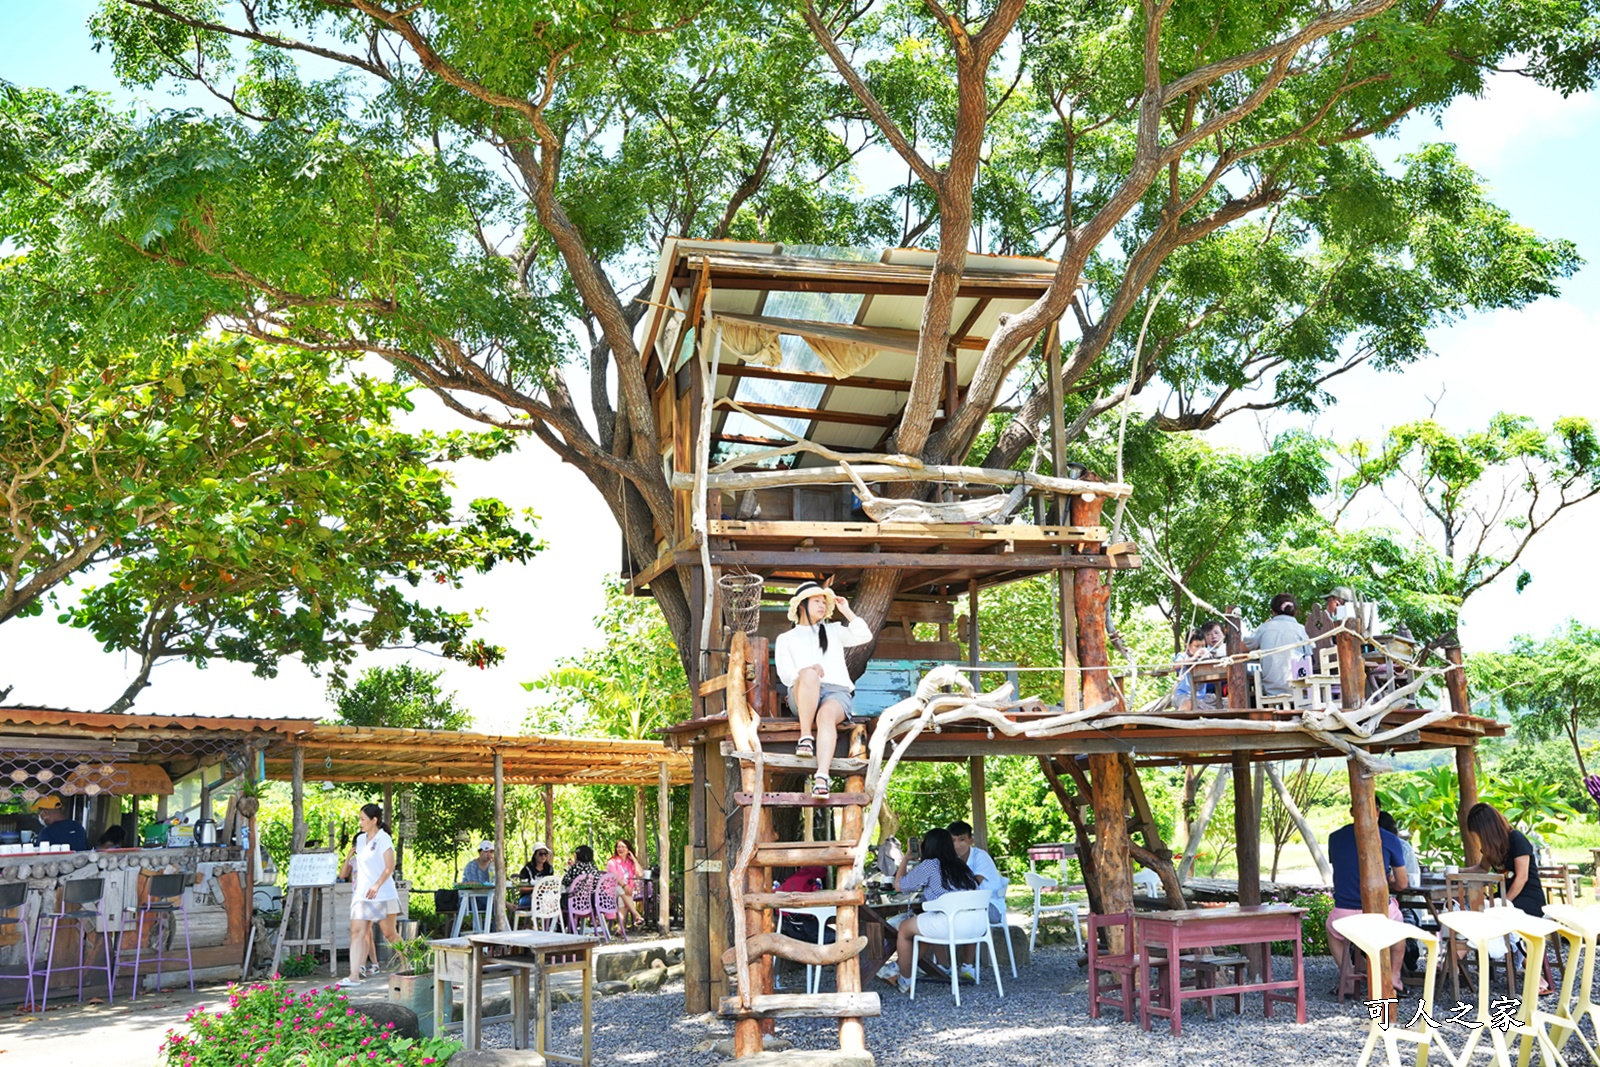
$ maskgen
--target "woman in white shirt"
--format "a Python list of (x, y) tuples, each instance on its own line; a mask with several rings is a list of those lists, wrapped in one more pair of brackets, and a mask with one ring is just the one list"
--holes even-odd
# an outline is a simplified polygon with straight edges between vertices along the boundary
[[(852, 612), (846, 600), (815, 581), (802, 582), (789, 602), (788, 614), (795, 627), (777, 638), (775, 646), (775, 664), (780, 681), (788, 688), (789, 702), (800, 721), (801, 736), (796, 751), (801, 757), (817, 756), (817, 768), (812, 793), (826, 797), (830, 791), (829, 768), (837, 742), (837, 728), (850, 716), (854, 686), (844, 658), (844, 649), (870, 643), (874, 638), (866, 622)], [(848, 626), (826, 621), (836, 608), (847, 621)]]
[(352, 882), (350, 944), (349, 950), (350, 982), (354, 983), (377, 970), (376, 951), (372, 936), (372, 923), (381, 921), (385, 936), (392, 945), (397, 939), (398, 896), (393, 877), (396, 860), (392, 839), (381, 821), (382, 810), (378, 805), (369, 803), (361, 808), (358, 819), (360, 827), (352, 852), (345, 862), (342, 874), (348, 873)]

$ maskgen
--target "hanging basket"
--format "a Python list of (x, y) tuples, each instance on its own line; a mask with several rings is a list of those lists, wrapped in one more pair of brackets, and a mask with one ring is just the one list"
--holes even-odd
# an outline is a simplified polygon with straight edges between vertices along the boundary
[(728, 633), (741, 632), (752, 638), (758, 633), (763, 580), (760, 575), (744, 573), (724, 574), (717, 580), (722, 602), (723, 625)]

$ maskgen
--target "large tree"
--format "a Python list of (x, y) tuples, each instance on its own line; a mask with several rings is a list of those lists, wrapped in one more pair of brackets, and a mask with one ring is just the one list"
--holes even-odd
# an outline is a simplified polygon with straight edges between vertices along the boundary
[[(212, 91), (228, 114), (120, 115), (93, 98), (7, 91), (0, 125), (4, 237), (29, 253), (10, 265), (5, 332), (25, 344), (34, 321), (11, 313), (71, 294), (72, 315), (55, 317), (66, 338), (216, 326), (321, 351), (386, 357), (469, 417), (533, 434), (595, 483), (637, 558), (654, 557), (652, 528), (672, 528), (673, 501), (658, 460), (657, 431), (633, 327), (644, 306), (630, 299), (663, 235), (806, 241), (914, 240), (936, 250), (912, 384), (894, 447), (939, 463), (968, 453), (1012, 373), (1066, 315), (1064, 384), (1086, 403), (1123, 382), (1168, 384), (1174, 427), (1214, 423), (1253, 389), (1252, 403), (1316, 407), (1326, 377), (1362, 357), (1395, 365), (1422, 353), (1421, 329), (1470, 306), (1513, 306), (1547, 292), (1575, 262), (1569, 246), (1539, 239), (1490, 209), (1445, 152), (1421, 160), (1444, 188), (1400, 189), (1361, 144), (1405, 117), (1482, 90), (1486, 71), (1512, 65), (1565, 92), (1587, 86), (1597, 55), (1584, 34), (1590, 3), (1453, 5), (1413, 0), (1108, 5), (1081, 0), (828, 4), (805, 0), (620, 0), (590, 5), (442, 0), (393, 7), (374, 0), (106, 0), (93, 26), (129, 84), (187, 81)], [(1049, 291), (995, 330), (959, 406), (935, 429), (956, 282), (973, 247), (1045, 253), (1060, 261)], [(1147, 364), (1132, 368), (1122, 326), (1156, 285), (1174, 292)], [(909, 177), (893, 197), (857, 194), (850, 160), (866, 146), (892, 152)], [(987, 456), (994, 466), (1014, 462), (1044, 407), (1037, 389)], [(689, 648), (686, 584), (669, 574), (651, 585), (681, 651)], [(872, 623), (895, 595), (896, 572), (873, 571), (856, 603)], [(574, 321), (588, 349), (572, 351)]]
[(65, 582), (92, 583), (62, 611), (62, 620), (87, 629), (110, 651), (132, 652), (139, 666), (112, 711), (131, 705), (160, 661), (178, 656), (203, 667), (213, 657), (247, 663), (270, 676), (285, 655), (338, 672), (361, 648), (424, 646), (483, 666), (500, 659), (499, 648), (469, 635), (474, 616), (428, 604), (416, 587), (458, 584), (463, 573), (531, 557), (542, 545), (501, 502), (487, 498), (458, 509), (450, 495), (450, 463), (466, 457), (489, 459), (515, 446), (505, 432), (407, 433), (392, 422), (411, 407), (407, 387), (361, 375), (336, 375), (329, 356), (244, 340), (201, 339), (189, 344), (159, 343), (130, 352), (83, 348), (8, 353), (0, 372), (0, 622), (41, 611)]

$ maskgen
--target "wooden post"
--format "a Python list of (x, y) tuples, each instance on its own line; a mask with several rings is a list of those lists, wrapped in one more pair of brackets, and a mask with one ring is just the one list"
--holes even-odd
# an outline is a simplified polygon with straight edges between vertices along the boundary
[(383, 785), (382, 801), (382, 814), (384, 827), (393, 827), (393, 783), (386, 781)]
[[(1130, 910), (1134, 906), (1131, 863), (1131, 841), (1127, 832), (1126, 801), (1122, 764), (1115, 753), (1095, 753), (1088, 756), (1094, 823), (1093, 854), (1103, 913), (1114, 914)], [(1118, 936), (1121, 928), (1112, 931), (1111, 952), (1116, 953), (1125, 949)], [(1093, 672), (1085, 675), (1087, 684)], [(1086, 694), (1086, 703), (1092, 699)]]
[[(844, 1017), (837, 1022), (840, 1050), (847, 1055), (862, 1054), (866, 1051), (864, 1024), (860, 1018)], [(862, 990), (861, 957), (857, 954), (836, 965), (836, 989), (843, 994), (858, 993)], [(837, 938), (841, 942), (853, 941), (859, 934), (859, 913), (854, 905), (838, 907), (836, 915)], [(843, 809), (843, 841), (853, 844), (866, 832), (862, 807), (851, 805)], [(856, 727), (850, 733), (849, 756), (855, 760), (867, 757), (864, 728)], [(846, 791), (854, 793), (864, 792), (866, 787), (865, 775), (859, 773), (846, 777)]]
[(726, 868), (733, 860), (727, 845), (726, 814), (738, 807), (733, 798), (739, 783), (737, 770), (729, 766), (735, 761), (721, 756), (717, 748), (708, 745), (706, 776), (708, 797), (716, 801), (707, 805), (706, 868), (705, 888), (708, 967), (710, 994), (708, 1010), (715, 1010), (723, 996), (731, 995), (729, 981), (721, 962), (723, 954), (730, 944), (732, 918)]
[[(1475, 865), (1481, 860), (1481, 851), (1475, 835), (1469, 834), (1466, 827), (1467, 814), (1478, 801), (1474, 746), (1469, 744), (1455, 748), (1455, 761), (1458, 778), (1458, 824), (1463, 842), (1466, 865)], [(1462, 650), (1458, 645), (1444, 650), (1451, 669), (1446, 676), (1446, 685), (1453, 715), (1464, 716), (1471, 714), (1466, 679), (1462, 666)]]
[(970, 681), (975, 689), (981, 690), (980, 674), (978, 667), (980, 660), (979, 605), (978, 584), (977, 579), (969, 580), (968, 591), (968, 624)]
[(551, 850), (551, 858), (553, 866), (557, 858), (554, 853), (553, 785), (547, 782), (542, 788), (542, 792), (544, 815), (544, 845)]
[(497, 862), (495, 874), (495, 896), (493, 904), (493, 918), (494, 928), (504, 931), (511, 929), (507, 912), (507, 858), (505, 848), (505, 812), (503, 755), (496, 749), (493, 754), (494, 798), (494, 828)]
[(709, 937), (705, 889), (706, 877), (699, 867), (706, 857), (708, 808), (705, 797), (707, 785), (708, 744), (702, 741), (694, 746), (692, 757), (693, 778), (690, 794), (689, 840), (685, 847), (684, 872), (685, 1013), (701, 1014), (711, 1010), (711, 962), (708, 957)]
[(658, 764), (658, 826), (657, 859), (659, 867), (656, 886), (657, 894), (659, 927), (663, 936), (670, 936), (670, 858), (671, 854), (670, 835), (670, 780), (667, 762), (663, 761)]
[(634, 819), (633, 842), (637, 863), (643, 868), (648, 868), (651, 849), (647, 836), (645, 786), (639, 785), (634, 787)]
[[(1374, 781), (1370, 773), (1354, 758), (1347, 761), (1352, 803), (1352, 810), (1361, 888), (1362, 911), (1382, 915), (1388, 914), (1389, 890), (1378, 825)], [(1380, 954), (1378, 974), (1369, 973), (1369, 999), (1377, 1000), (1389, 995), (1388, 991), (1388, 976), (1392, 973), (1388, 949)], [(1347, 945), (1347, 951), (1355, 950)]]
[(292, 824), (291, 853), (303, 852), (308, 835), (304, 810), (304, 752), (302, 746), (296, 744), (293, 749), (291, 786)]
[(972, 823), (976, 847), (988, 850), (985, 771), (984, 756), (975, 755), (969, 758), (971, 785)]
[[(1057, 573), (1058, 611), (1061, 632), (1063, 708), (1067, 712), (1079, 710), (1082, 706), (1077, 634), (1077, 619), (1072, 572), (1063, 569)], [(1046, 356), (1048, 365), (1052, 475), (1062, 478), (1065, 465), (1065, 454), (1062, 367), (1061, 369), (1059, 326), (1053, 323), (1046, 337)], [(1068, 518), (1068, 506), (1060, 495), (1051, 495), (1050, 523), (1060, 525)]]
[[(1249, 752), (1234, 752), (1231, 763), (1233, 789), (1236, 853), (1238, 868), (1238, 903), (1243, 906), (1259, 905), (1262, 901), (1260, 879), (1260, 814), (1255, 805), (1255, 794)], [(1262, 946), (1246, 946), (1245, 954), (1250, 958), (1252, 971), (1260, 977), (1265, 963)]]
[[(1236, 607), (1227, 616), (1224, 628), (1226, 653), (1230, 658), (1227, 670), (1228, 707), (1235, 709), (1248, 709), (1250, 705), (1248, 671), (1246, 661), (1242, 657), (1246, 651), (1243, 640), (1242, 620)], [(1236, 773), (1239, 767), (1235, 764)]]

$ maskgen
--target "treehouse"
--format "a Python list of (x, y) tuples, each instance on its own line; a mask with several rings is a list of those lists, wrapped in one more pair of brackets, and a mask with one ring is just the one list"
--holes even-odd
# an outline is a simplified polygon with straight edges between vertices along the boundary
[[(1133, 488), (1067, 472), (1059, 390), (1036, 438), (1052, 458), (1050, 473), (929, 464), (889, 451), (910, 395), (934, 254), (898, 248), (880, 254), (678, 239), (665, 245), (638, 334), (653, 394), (663, 467), (676, 498), (673, 528), (655, 530), (656, 558), (624, 561), (631, 590), (642, 595), (673, 567), (691, 605), (694, 717), (668, 730), (668, 745), (692, 752), (695, 783), (686, 867), (686, 1010), (734, 1016), (738, 1055), (760, 1052), (760, 1035), (782, 1016), (837, 1017), (843, 1051), (865, 1054), (863, 1019), (878, 1012), (877, 996), (862, 988), (863, 860), (897, 759), (968, 761), (975, 835), (986, 845), (983, 759), (990, 754), (1031, 754), (1077, 830), (1077, 853), (1095, 912), (1130, 909), (1134, 858), (1159, 873), (1170, 906), (1186, 906), (1174, 854), (1159, 835), (1135, 771), (1147, 765), (1220, 764), (1231, 771), (1243, 904), (1260, 903), (1258, 777), (1276, 761), (1334, 757), (1348, 760), (1369, 910), (1386, 908), (1372, 784), (1387, 752), (1423, 748), (1454, 749), (1465, 806), (1476, 799), (1472, 752), (1478, 738), (1503, 732), (1495, 722), (1470, 716), (1457, 649), (1445, 668), (1423, 668), (1350, 625), (1308, 676), (1305, 698), (1252, 700), (1251, 670), (1262, 652), (1246, 652), (1239, 619), (1229, 628), (1227, 657), (1206, 667), (1219, 706), (1202, 711), (1173, 710), (1165, 700), (1131, 709), (1107, 652), (1106, 607), (1115, 572), (1142, 564), (1135, 544), (1112, 542), (1101, 511)], [(790, 791), (793, 777), (816, 770), (815, 760), (793, 754), (799, 726), (781, 701), (770, 654), (791, 588), (805, 580), (829, 581), (847, 597), (871, 585), (880, 599), (855, 605), (875, 628), (876, 644), (858, 684), (857, 712), (880, 717), (854, 729), (829, 770), (845, 787), (825, 798)], [(1055, 282), (1055, 263), (1038, 259), (968, 256), (942, 358), (934, 429), (959, 409), (1002, 318), (1024, 312)], [(1063, 667), (1050, 675), (1057, 702), (1016, 698), (1016, 666), (979, 662), (978, 608), (984, 589), (1034, 576), (1054, 577)], [(836, 869), (830, 888), (805, 903), (837, 906), (838, 941), (824, 950), (776, 934), (775, 913), (795, 895), (770, 892), (775, 873), (810, 863)], [(836, 993), (779, 995), (772, 993), (772, 958), (836, 964)], [(1053, 328), (1019, 346), (1011, 360), (1041, 342), (1050, 379), (1060, 382), (1059, 336)], [(1447, 707), (1419, 707), (1417, 695), (1443, 682)], [(882, 574), (899, 577), (884, 599)], [(819, 828), (814, 807), (834, 809)]]

